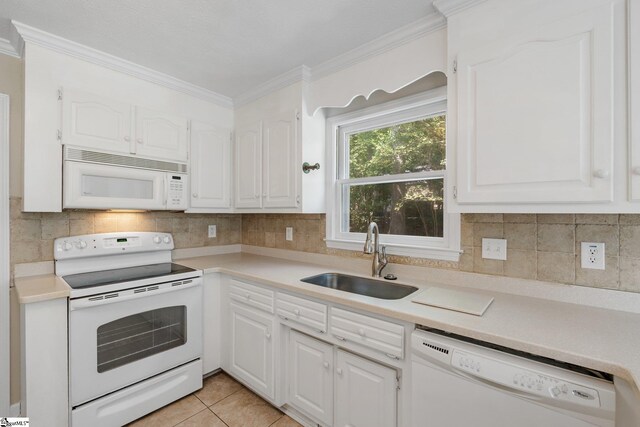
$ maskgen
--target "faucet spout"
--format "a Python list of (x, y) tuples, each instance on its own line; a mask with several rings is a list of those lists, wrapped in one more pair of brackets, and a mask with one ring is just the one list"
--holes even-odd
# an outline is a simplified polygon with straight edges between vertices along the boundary
[(372, 267), (372, 277), (381, 277), (382, 269), (387, 265), (388, 261), (386, 255), (386, 251), (385, 247), (379, 245), (379, 228), (375, 222), (371, 222), (368, 227), (367, 234), (363, 250), (365, 254), (373, 254)]

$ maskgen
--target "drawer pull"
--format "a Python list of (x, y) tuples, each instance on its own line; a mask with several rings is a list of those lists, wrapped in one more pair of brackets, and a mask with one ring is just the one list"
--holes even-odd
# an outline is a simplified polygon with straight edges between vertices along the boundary
[(300, 310), (298, 309), (294, 309), (294, 313), (296, 316), (300, 316)]
[(286, 316), (279, 314), (279, 317), (284, 320), (287, 321), (285, 320), (289, 320)]
[(321, 334), (324, 334), (325, 332), (325, 331), (320, 329), (316, 329), (317, 332)]
[(323, 363), (324, 368), (328, 369), (330, 366), (329, 362), (326, 361), (324, 362)]
[(338, 335), (334, 335), (335, 338), (341, 341), (346, 341), (346, 338), (343, 337)]
[(395, 360), (399, 360), (399, 357), (395, 355), (387, 353), (386, 352), (386, 356), (390, 358)]
[(341, 368), (337, 368), (336, 371), (337, 375), (341, 375), (340, 376), (343, 374), (343, 370)]

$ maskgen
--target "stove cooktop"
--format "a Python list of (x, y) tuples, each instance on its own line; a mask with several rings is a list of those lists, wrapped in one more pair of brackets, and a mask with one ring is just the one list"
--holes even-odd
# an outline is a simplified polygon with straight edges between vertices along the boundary
[(162, 263), (155, 264), (99, 271), (67, 275), (62, 277), (72, 289), (79, 289), (95, 287), (158, 277), (166, 277), (169, 281), (173, 275), (198, 271), (175, 263)]

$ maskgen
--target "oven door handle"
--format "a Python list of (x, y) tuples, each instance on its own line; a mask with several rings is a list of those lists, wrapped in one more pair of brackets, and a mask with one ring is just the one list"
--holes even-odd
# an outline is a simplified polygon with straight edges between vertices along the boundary
[(180, 291), (202, 285), (202, 278), (194, 278), (180, 281), (163, 283), (157, 285), (153, 285), (102, 294), (70, 300), (69, 307), (69, 311), (95, 307), (103, 305), (123, 302), (141, 298), (145, 298), (167, 293)]

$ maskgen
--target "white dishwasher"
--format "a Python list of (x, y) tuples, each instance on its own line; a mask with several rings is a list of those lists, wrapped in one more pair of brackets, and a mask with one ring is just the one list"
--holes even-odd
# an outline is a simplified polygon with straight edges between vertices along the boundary
[(542, 362), (543, 358), (527, 357), (522, 353), (489, 345), (452, 338), (449, 334), (415, 330), (412, 335), (412, 426), (420, 427), (613, 427), (615, 423), (615, 394), (613, 384), (608, 375), (573, 366), (553, 361), (561, 367)]

